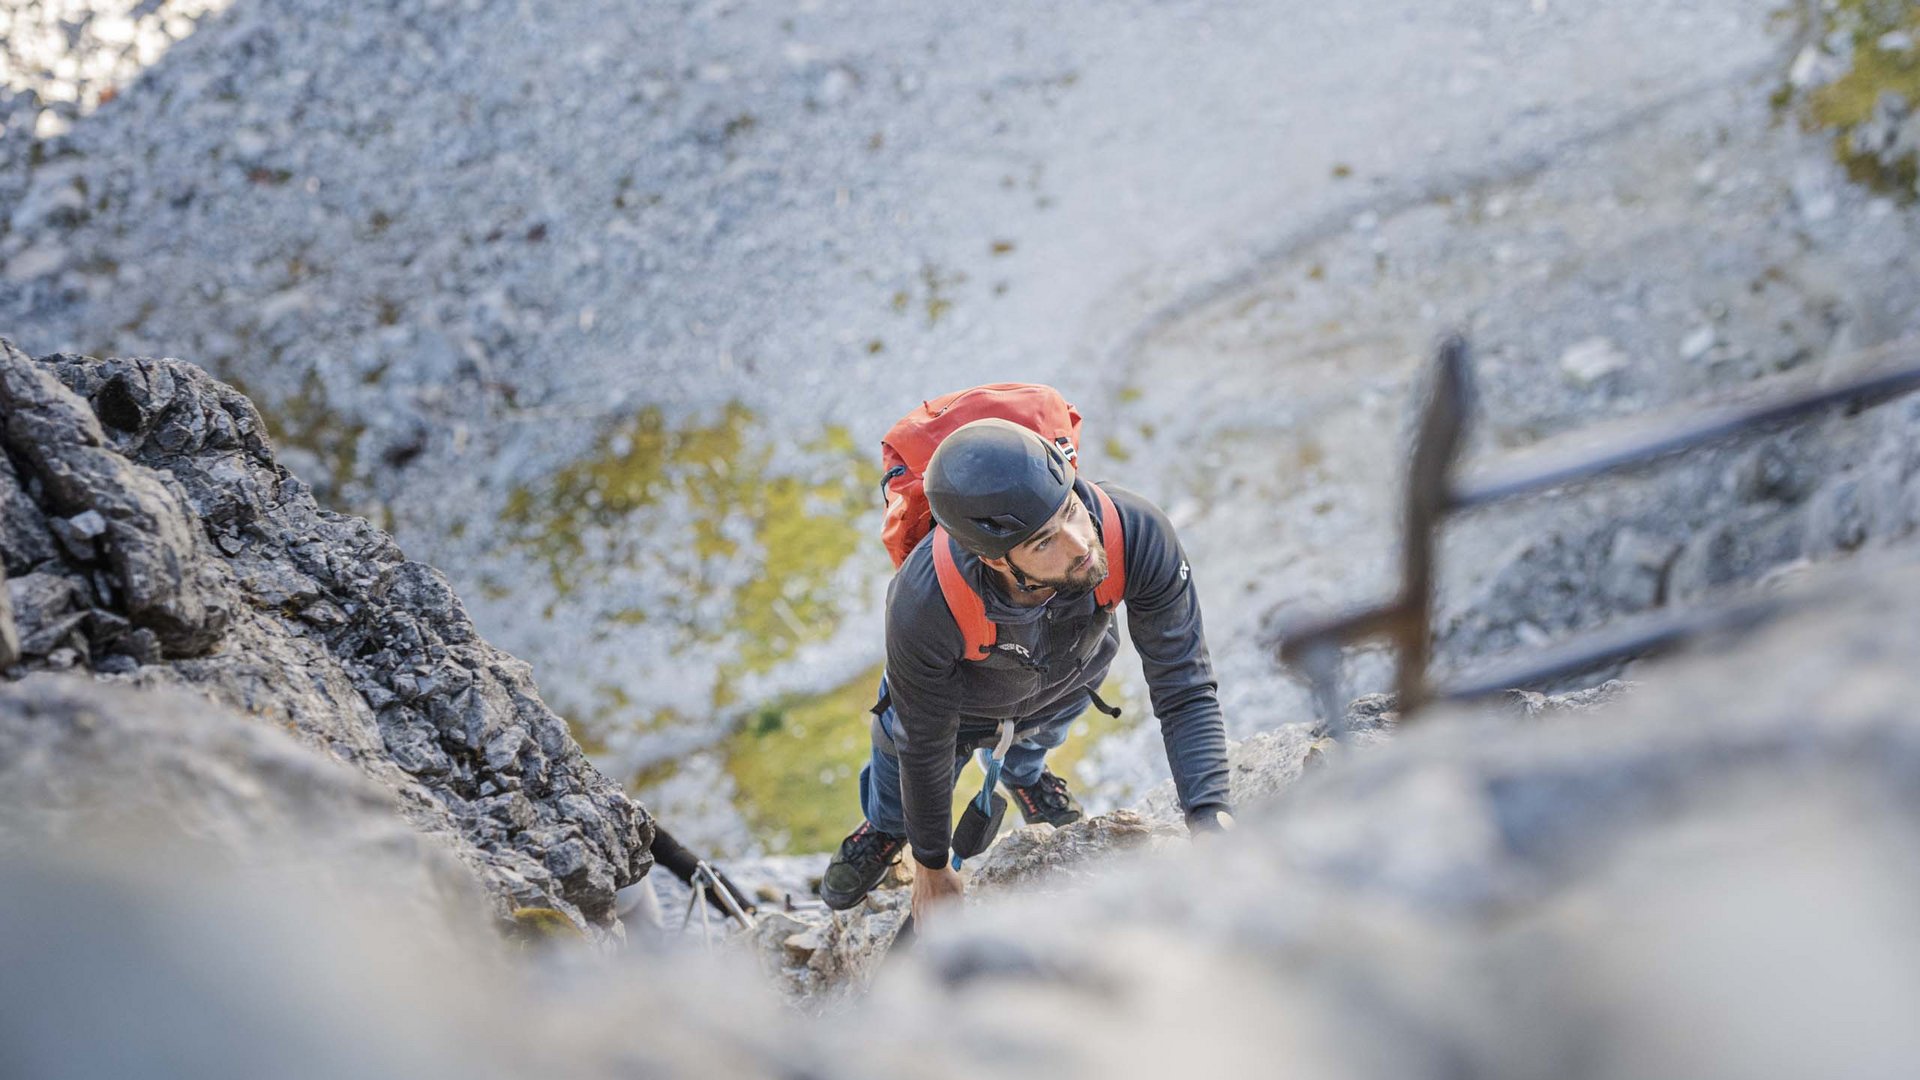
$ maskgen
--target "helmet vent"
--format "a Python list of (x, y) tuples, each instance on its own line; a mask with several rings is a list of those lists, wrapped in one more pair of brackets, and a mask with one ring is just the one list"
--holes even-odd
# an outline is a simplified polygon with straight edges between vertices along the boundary
[(976, 517), (971, 519), (973, 523), (984, 531), (1001, 536), (1012, 535), (1026, 530), (1025, 523), (1018, 518), (1010, 515), (996, 515), (991, 517)]

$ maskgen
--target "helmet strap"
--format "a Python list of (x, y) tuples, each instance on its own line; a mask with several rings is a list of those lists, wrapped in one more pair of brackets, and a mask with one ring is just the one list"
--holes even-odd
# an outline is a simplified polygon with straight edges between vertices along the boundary
[(1018, 586), (1022, 591), (1030, 593), (1041, 591), (1048, 586), (1030, 584), (1027, 578), (1017, 565), (1013, 562), (1010, 551), (1003, 559), (1007, 564)]

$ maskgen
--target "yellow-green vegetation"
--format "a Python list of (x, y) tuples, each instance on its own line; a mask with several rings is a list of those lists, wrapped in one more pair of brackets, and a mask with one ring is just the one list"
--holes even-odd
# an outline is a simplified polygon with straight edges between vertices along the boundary
[[(676, 582), (690, 597), (709, 598), (723, 577), (718, 571), (746, 555), (741, 538), (751, 536), (758, 564), (731, 596), (731, 618), (725, 627), (684, 626), (690, 641), (737, 640), (737, 659), (722, 671), (715, 707), (731, 704), (730, 680), (740, 674), (768, 670), (806, 642), (826, 637), (837, 627), (842, 605), (832, 583), (837, 569), (863, 542), (857, 527), (879, 473), (843, 427), (829, 427), (817, 438), (777, 458), (775, 445), (751, 439), (756, 416), (744, 406), (733, 402), (711, 423), (673, 427), (656, 407), (643, 410), (605, 434), (604, 451), (565, 467), (540, 486), (518, 486), (509, 493), (503, 518), (510, 543), (544, 567), (556, 596), (564, 600), (626, 568), (684, 575)], [(684, 537), (660, 534), (659, 518), (646, 512), (669, 501), (687, 507)], [(609, 625), (634, 625), (675, 614), (629, 609), (602, 614)], [(662, 557), (675, 551), (691, 552), (690, 561)]]
[[(937, 266), (928, 263), (921, 268), (920, 283), (924, 294), (921, 303), (928, 329), (933, 329), (954, 306), (949, 290), (968, 281), (967, 275), (960, 272), (948, 273)], [(913, 294), (906, 289), (894, 291), (890, 299), (890, 307), (897, 314), (907, 314), (914, 304)], [(1010, 243), (1006, 250), (1012, 251)], [(995, 254), (1005, 254), (996, 250)]]
[[(545, 565), (556, 593), (563, 598), (600, 577), (592, 571), (612, 565), (629, 565), (639, 558), (647, 529), (634, 515), (680, 493), (699, 510), (710, 510), (730, 483), (742, 453), (751, 412), (735, 402), (713, 424), (672, 428), (657, 407), (647, 407), (601, 439), (605, 451), (568, 465), (539, 487), (517, 486), (509, 493), (504, 518), (515, 544)], [(724, 550), (719, 532), (726, 507), (719, 513), (698, 514), (694, 527), (694, 548), (704, 559)]]
[(855, 778), (869, 755), (869, 710), (874, 703), (882, 668), (876, 667), (839, 687), (813, 697), (792, 697), (769, 703), (748, 719), (726, 744), (727, 767), (737, 786), (739, 807), (755, 834), (770, 850), (800, 852), (831, 850), (861, 819)]
[[(1102, 739), (1131, 729), (1141, 720), (1138, 711), (1123, 693), (1122, 684), (1110, 679), (1100, 690), (1101, 699), (1122, 709), (1122, 716), (1117, 719), (1090, 707), (1073, 727), (1068, 742), (1050, 755), (1049, 768), (1076, 786), (1085, 786), (1077, 784), (1076, 769)], [(974, 786), (976, 792), (979, 783), (976, 779)]]
[[(877, 667), (821, 695), (786, 698), (768, 705), (747, 720), (726, 744), (727, 767), (737, 787), (739, 807), (758, 839), (774, 852), (831, 851), (861, 820), (856, 779), (870, 752), (870, 715), (882, 669)], [(1119, 720), (1091, 709), (1077, 722), (1067, 744), (1052, 754), (1049, 767), (1072, 782), (1075, 768), (1098, 741), (1139, 721), (1118, 697), (1117, 682), (1102, 688), (1102, 697), (1127, 711)], [(976, 758), (955, 786), (954, 807), (956, 818), (984, 780)]]
[(837, 426), (804, 449), (807, 455), (847, 463), (831, 481), (813, 482), (793, 476), (763, 476), (764, 460), (751, 478), (740, 478), (740, 496), (752, 500), (734, 506), (757, 514), (755, 537), (765, 559), (759, 573), (735, 594), (734, 624), (742, 639), (737, 661), (723, 671), (723, 689), (728, 675), (766, 670), (792, 654), (799, 645), (827, 636), (839, 625), (840, 600), (831, 585), (837, 570), (865, 539), (855, 526), (879, 480), (878, 466), (859, 454), (850, 434)]
[(1825, 42), (1838, 32), (1852, 44), (1850, 65), (1843, 76), (1810, 92), (1804, 103), (1803, 120), (1811, 126), (1834, 131), (1836, 153), (1855, 181), (1911, 199), (1920, 165), (1912, 154), (1890, 164), (1873, 153), (1856, 150), (1851, 138), (1856, 128), (1870, 118), (1882, 93), (1891, 92), (1902, 96), (1910, 107), (1920, 107), (1920, 49), (1883, 47), (1881, 41), (1896, 30), (1920, 39), (1920, 4), (1912, 0), (1835, 0), (1817, 7), (1814, 40)]
[(585, 935), (565, 914), (550, 908), (519, 907), (510, 912), (509, 938), (525, 947), (540, 947), (563, 943), (586, 942)]

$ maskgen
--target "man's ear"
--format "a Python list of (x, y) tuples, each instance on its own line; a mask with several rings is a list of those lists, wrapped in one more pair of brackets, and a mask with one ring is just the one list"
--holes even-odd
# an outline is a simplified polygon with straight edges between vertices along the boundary
[(1002, 573), (1011, 573), (1011, 564), (1006, 558), (979, 558), (981, 563)]

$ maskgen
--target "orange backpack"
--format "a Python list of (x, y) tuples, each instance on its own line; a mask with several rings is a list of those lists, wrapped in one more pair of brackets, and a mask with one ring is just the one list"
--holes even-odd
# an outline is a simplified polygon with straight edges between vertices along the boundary
[[(927, 401), (894, 424), (882, 441), (886, 510), (882, 531), (883, 541), (897, 569), (920, 540), (932, 531), (935, 564), (943, 595), (966, 641), (966, 659), (979, 661), (991, 653), (998, 629), (985, 615), (984, 601), (960, 573), (948, 535), (935, 525), (923, 487), (923, 473), (938, 443), (962, 425), (983, 418), (998, 418), (1021, 424), (1060, 446), (1068, 460), (1076, 463), (1082, 416), (1053, 388), (1039, 384), (999, 383), (955, 392)], [(1093, 485), (1101, 513), (1103, 543), (1108, 558), (1109, 575), (1095, 591), (1096, 601), (1104, 610), (1118, 605), (1125, 591), (1124, 548), (1118, 513), (1106, 491)]]

